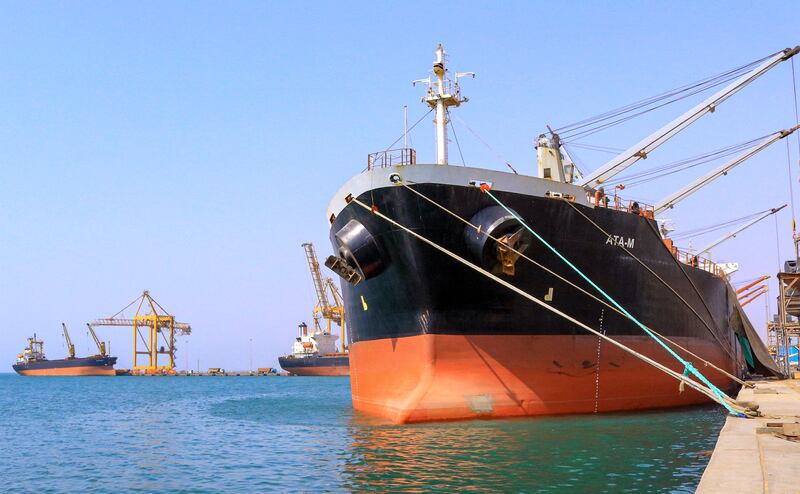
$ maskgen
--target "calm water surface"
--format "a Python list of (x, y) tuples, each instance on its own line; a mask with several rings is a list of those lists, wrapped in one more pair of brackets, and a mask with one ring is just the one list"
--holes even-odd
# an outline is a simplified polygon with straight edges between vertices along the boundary
[(706, 407), (656, 413), (448, 423), (401, 426), (386, 424), (351, 411), (348, 378), (217, 377), (163, 378), (124, 377), (116, 378), (26, 378), (0, 373), (0, 475), (6, 492), (214, 492), (323, 491), (515, 492), (694, 492), (726, 416), (717, 408)]

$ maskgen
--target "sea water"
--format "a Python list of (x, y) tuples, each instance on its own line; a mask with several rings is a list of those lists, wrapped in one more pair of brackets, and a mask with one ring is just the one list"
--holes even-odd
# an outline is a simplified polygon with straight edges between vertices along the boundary
[(306, 492), (647, 492), (694, 492), (726, 416), (721, 409), (709, 406), (657, 412), (487, 421), (394, 425), (352, 411), (348, 378), (302, 377), (26, 377), (0, 373), (0, 489), (6, 492), (185, 492), (189, 493)]

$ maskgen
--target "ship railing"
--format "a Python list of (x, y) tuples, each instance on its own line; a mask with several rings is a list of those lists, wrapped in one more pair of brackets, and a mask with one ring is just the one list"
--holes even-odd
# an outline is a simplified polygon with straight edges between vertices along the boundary
[(720, 277), (724, 278), (726, 274), (723, 268), (709, 259), (700, 256), (692, 253), (680, 250), (676, 247), (668, 245), (672, 254), (679, 262), (705, 271)]
[(616, 193), (612, 196), (603, 195), (596, 192), (594, 196), (590, 196), (589, 201), (597, 207), (612, 209), (618, 211), (622, 211), (652, 219), (654, 219), (655, 214), (653, 205), (648, 204), (632, 199), (625, 199), (617, 195)]
[(367, 170), (372, 170), (378, 168), (412, 165), (416, 164), (416, 151), (411, 148), (400, 148), (371, 153), (368, 156), (368, 163)]

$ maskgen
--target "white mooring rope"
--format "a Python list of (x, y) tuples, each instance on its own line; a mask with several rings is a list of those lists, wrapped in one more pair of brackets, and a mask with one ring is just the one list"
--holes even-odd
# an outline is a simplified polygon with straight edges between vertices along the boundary
[(375, 206), (371, 207), (349, 195), (349, 201), (354, 203), (428, 245), (445, 254), (453, 259), (551, 312), (591, 333), (669, 375), (724, 406), (732, 409), (743, 416), (753, 412), (742, 407), (726, 396), (718, 397), (712, 390), (665, 366), (621, 343), (605, 335), (561, 311), (549, 305), (517, 287), (511, 284), (447, 249), (428, 239), (383, 214)]

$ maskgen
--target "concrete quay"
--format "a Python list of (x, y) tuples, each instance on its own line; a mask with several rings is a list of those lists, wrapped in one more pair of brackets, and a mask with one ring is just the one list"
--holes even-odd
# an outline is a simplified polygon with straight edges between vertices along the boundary
[(737, 401), (758, 404), (758, 410), (763, 416), (749, 419), (729, 417), (720, 433), (715, 449), (696, 492), (701, 494), (762, 493), (782, 494), (787, 493), (800, 493), (800, 380), (789, 379), (777, 381), (752, 381), (756, 388), (741, 388)]

